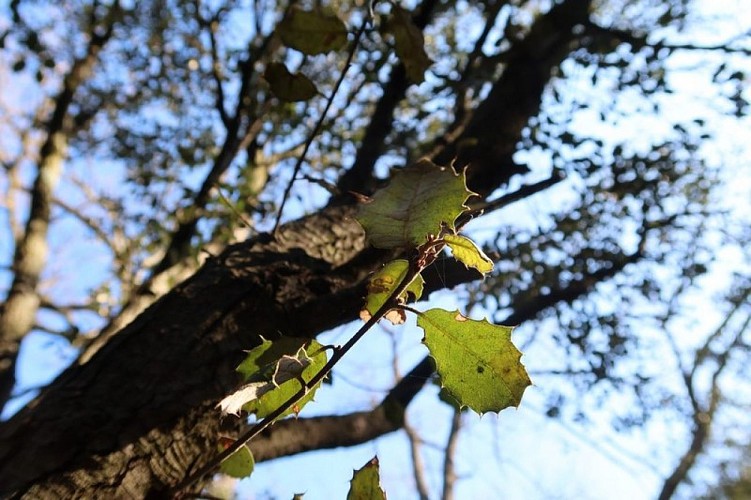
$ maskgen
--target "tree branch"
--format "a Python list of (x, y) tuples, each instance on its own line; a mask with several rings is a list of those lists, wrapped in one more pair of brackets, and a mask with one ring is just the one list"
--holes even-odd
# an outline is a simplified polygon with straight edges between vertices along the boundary
[(252, 441), (249, 445), (257, 461), (265, 461), (309, 451), (347, 446), (353, 446), (370, 441), (385, 434), (401, 429), (403, 424), (406, 407), (428, 381), (433, 377), (434, 365), (427, 356), (404, 376), (377, 407), (372, 410), (341, 416), (327, 416), (281, 421)]
[(574, 27), (588, 21), (591, 0), (568, 0), (556, 4), (548, 12), (537, 19), (524, 39), (516, 43), (504, 54), (506, 63), (503, 73), (494, 84), (487, 97), (474, 111), (463, 132), (437, 152), (431, 159), (442, 166), (454, 162), (458, 167), (468, 165), (467, 182), (469, 188), (484, 197), (491, 193), (487, 187), (503, 185), (514, 175), (526, 172), (528, 168), (517, 165), (513, 159), (517, 143), (530, 117), (538, 114), (544, 89), (551, 77), (552, 72), (570, 53), (580, 36), (575, 33)]
[[(370, 195), (376, 187), (376, 181), (373, 175), (373, 169), (382, 152), (386, 138), (393, 129), (393, 114), (396, 107), (404, 97), (410, 84), (406, 77), (406, 73), (403, 64), (398, 64), (392, 68), (389, 81), (386, 85), (371, 117), (353, 164), (339, 179), (337, 186), (340, 194), (331, 198), (328, 204), (332, 206), (351, 203), (350, 191)], [(418, 28), (424, 29), (431, 18), (437, 4), (437, 0), (425, 0), (421, 5), (418, 13), (413, 17), (413, 21)]]
[(457, 479), (454, 460), (457, 449), (459, 432), (462, 424), (462, 411), (456, 407), (452, 416), (452, 421), (444, 456), (443, 483), (442, 500), (453, 500), (455, 483)]
[(684, 379), (693, 410), (692, 418), (694, 427), (691, 434), (691, 442), (688, 448), (679, 459), (678, 463), (672, 472), (665, 480), (658, 496), (658, 500), (669, 500), (674, 494), (681, 483), (685, 482), (699, 455), (703, 453), (710, 434), (715, 414), (721, 399), (721, 391), (719, 385), (719, 379), (726, 367), (733, 350), (743, 345), (742, 337), (751, 324), (751, 315), (747, 316), (744, 322), (733, 337), (732, 341), (713, 357), (716, 365), (712, 373), (711, 384), (708, 393), (708, 402), (704, 405), (698, 400), (694, 386), (697, 382), (696, 378), (697, 370), (706, 362), (711, 342), (719, 337), (722, 332), (727, 329), (730, 319), (748, 299), (748, 290), (746, 296), (736, 303), (734, 308), (730, 311), (721, 324), (708, 339), (702, 349), (698, 350), (695, 356), (694, 365), (689, 376)]
[(218, 43), (216, 37), (216, 32), (219, 25), (221, 8), (212, 19), (208, 20), (203, 18), (200, 13), (199, 9), (196, 9), (196, 15), (199, 25), (205, 28), (209, 36), (210, 48), (210, 52), (212, 60), (212, 68), (211, 73), (216, 86), (216, 98), (215, 107), (219, 114), (220, 118), (226, 129), (231, 128), (231, 119), (226, 109), (225, 104), (226, 100), (223, 85), (223, 80), (222, 63), (218, 53)]
[(0, 313), (0, 408), (10, 396), (15, 382), (15, 366), (21, 340), (33, 327), (39, 304), (37, 288), (41, 274), (46, 264), (48, 251), (47, 234), (50, 222), (53, 195), (67, 152), (68, 141), (72, 130), (66, 130), (66, 119), (76, 91), (84, 81), (89, 78), (96, 63), (100, 52), (112, 35), (115, 23), (120, 12), (119, 2), (115, 2), (106, 15), (104, 29), (100, 30), (96, 19), (92, 18), (89, 28), (89, 42), (84, 56), (74, 61), (70, 71), (63, 80), (62, 89), (55, 99), (55, 107), (45, 127), (45, 139), (40, 149), (36, 178), (32, 189), (30, 210), (24, 233), (16, 245), (13, 261), (13, 279), (10, 290)]

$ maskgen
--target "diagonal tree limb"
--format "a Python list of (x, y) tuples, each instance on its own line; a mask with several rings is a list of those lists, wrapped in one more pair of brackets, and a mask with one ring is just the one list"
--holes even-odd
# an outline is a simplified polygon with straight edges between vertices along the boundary
[[(365, 276), (392, 255), (365, 248), (364, 235), (352, 219), (353, 207), (336, 207), (281, 227), (276, 240), (265, 234), (226, 249), (221, 255), (211, 259), (194, 275), (158, 301), (115, 336), (86, 363), (66, 370), (37, 400), (0, 428), (0, 486), (3, 494), (22, 493), (39, 498), (66, 498), (83, 488), (114, 496), (152, 496), (169, 489), (211, 456), (220, 434), (239, 430), (231, 422), (219, 423), (214, 405), (236, 385), (234, 369), (243, 351), (257, 344), (261, 335), (270, 338), (281, 335), (311, 336), (352, 319), (359, 308)], [(503, 85), (504, 92), (516, 92), (514, 101), (538, 104), (505, 108), (505, 99), (490, 100), (497, 108), (486, 107), (476, 118), (493, 125), (502, 113), (512, 122), (525, 124), (538, 107), (544, 85), (524, 85), (528, 74), (522, 71), (515, 86)], [(474, 178), (490, 183), (482, 188), (489, 193), (515, 173), (499, 167), (495, 160), (474, 162)], [(577, 16), (560, 16), (551, 21), (546, 14), (536, 21), (547, 24), (554, 42), (573, 40), (572, 26), (560, 21), (581, 22)], [(551, 51), (542, 46), (546, 70), (531, 76), (550, 79), (550, 69), (568, 55), (568, 42)], [(508, 143), (503, 130), (498, 138), (486, 132), (483, 137), (492, 145), (496, 139)], [(590, 4), (578, 1), (558, 5)]]
[[(428, 355), (404, 376), (377, 407), (370, 411), (360, 412), (342, 416), (326, 416), (282, 421), (249, 443), (258, 462), (315, 450), (358, 445), (390, 432), (401, 429), (403, 425), (403, 412), (422, 387), (433, 378), (434, 366)], [(517, 324), (532, 320), (543, 311), (562, 302), (569, 303), (589, 293), (597, 283), (604, 281), (618, 274), (629, 264), (644, 257), (639, 253), (614, 260), (613, 265), (562, 287), (552, 290), (544, 299), (537, 297), (515, 305), (514, 311), (500, 323)], [(428, 276), (426, 280), (426, 292), (443, 288), (442, 277)], [(457, 270), (452, 270), (445, 276), (453, 280), (446, 285), (453, 286), (462, 282)], [(465, 280), (470, 280), (470, 276), (465, 276)]]

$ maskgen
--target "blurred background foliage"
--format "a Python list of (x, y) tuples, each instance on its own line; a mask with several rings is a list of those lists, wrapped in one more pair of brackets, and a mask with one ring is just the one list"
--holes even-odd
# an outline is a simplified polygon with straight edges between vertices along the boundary
[[(421, 85), (410, 85), (393, 52), (393, 42), (376, 29), (391, 8), (387, 3), (375, 4), (375, 25), (365, 32), (350, 69), (294, 186), (285, 221), (347, 198), (347, 190), (371, 191), (396, 168), (427, 154), (460, 156), (469, 150), (513, 146), (501, 167), (513, 174), (503, 186), (476, 184), (492, 200), (549, 178), (551, 186), (507, 207), (488, 204), (487, 214), (467, 227), (497, 261), (493, 276), (453, 291), (468, 310), (488, 313), (498, 323), (521, 324), (516, 334), (547, 417), (570, 422), (583, 429), (604, 416), (616, 432), (633, 433), (635, 428), (678, 428), (678, 436), (655, 441), (654, 463), (664, 499), (676, 489), (684, 496), (743, 498), (748, 495), (750, 303), (749, 106), (750, 13), (743, 2), (604, 0), (590, 2), (588, 22), (575, 24), (572, 40), (558, 47), (561, 62), (548, 70), (534, 46), (521, 56), (514, 51), (536, 30), (555, 40), (558, 21), (549, 11), (571, 3), (540, 0), (428, 0), (403, 3), (424, 33), (426, 50), (433, 63)], [(11, 398), (15, 408), (64, 365), (96, 345), (226, 245), (272, 227), (294, 163), (336, 82), (344, 58), (341, 52), (309, 57), (283, 46), (273, 32), (288, 4), (265, 1), (159, 1), (135, 2), (11, 1), (0, 8), (0, 145), (2, 201), (0, 251), (0, 286), (5, 297), (18, 271), (14, 256), (24, 240), (45, 140), (53, 132), (65, 136), (65, 167), (51, 201), (50, 253), (38, 284), (39, 307), (27, 338), (44, 339), (44, 348), (23, 350), (17, 373), (45, 372), (30, 382), (20, 375)], [(519, 56), (540, 73), (545, 89), (527, 97), (541, 101), (534, 114), (497, 110), (483, 122), (486, 136), (498, 132), (497, 144), (455, 140), (501, 79), (525, 81), (507, 70)], [(271, 61), (280, 61), (314, 81), (320, 95), (306, 102), (282, 103), (273, 97), (261, 75)], [(368, 5), (346, 0), (325, 3), (353, 30), (367, 14)], [(345, 400), (348, 387), (334, 386)]]

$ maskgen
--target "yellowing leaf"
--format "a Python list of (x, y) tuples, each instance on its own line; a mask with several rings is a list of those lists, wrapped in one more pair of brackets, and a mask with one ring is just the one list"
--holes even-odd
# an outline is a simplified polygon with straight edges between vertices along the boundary
[(483, 274), (491, 272), (493, 268), (493, 261), (483, 253), (481, 249), (477, 247), (473, 241), (461, 235), (445, 235), (444, 240), (451, 250), (454, 257), (468, 267), (473, 267)]
[(380, 248), (416, 247), (425, 243), (429, 234), (438, 235), (443, 223), (453, 229), (456, 218), (468, 208), (463, 204), (473, 193), (467, 189), (464, 171), (458, 175), (449, 167), (440, 167), (425, 158), (416, 163), (395, 173), (389, 185), (374, 194), (371, 201), (361, 205), (357, 219), (363, 227), (373, 246)]
[(314, 84), (305, 76), (299, 73), (292, 74), (283, 63), (273, 62), (268, 64), (264, 73), (264, 79), (269, 83), (272, 93), (281, 100), (291, 102), (304, 101), (313, 97), (317, 94), (317, 90)]
[(528, 374), (520, 361), (521, 355), (511, 341), (512, 327), (493, 325), (484, 320), (478, 321), (466, 318), (457, 311), (453, 312), (437, 309), (432, 309), (418, 315), (417, 324), (426, 332), (423, 340), (435, 361), (442, 385), (457, 402), (481, 414), (490, 411), (498, 412), (510, 406), (518, 407), (525, 389), (531, 384)]
[[(360, 311), (360, 316), (363, 321), (369, 320), (382, 306), (406, 276), (409, 269), (408, 260), (398, 259), (388, 263), (370, 278), (367, 288), (368, 292), (364, 308)], [(408, 295), (412, 296), (413, 300), (418, 300), (422, 295), (424, 280), (421, 275), (417, 275), (397, 300), (402, 304), (407, 303)], [(406, 316), (405, 312), (399, 309), (392, 309), (386, 314), (385, 318), (395, 325), (404, 323)]]
[(315, 55), (342, 48), (347, 43), (347, 29), (345, 25), (335, 14), (319, 9), (308, 11), (294, 5), (277, 27), (277, 32), (285, 45), (308, 55)]
[(362, 468), (354, 472), (352, 481), (350, 481), (351, 485), (347, 496), (347, 500), (385, 500), (386, 496), (379, 483), (379, 463), (377, 457), (374, 457)]
[(391, 14), (388, 19), (382, 26), (382, 30), (393, 35), (395, 44), (395, 52), (404, 66), (409, 80), (417, 84), (424, 82), (424, 73), (430, 66), (432, 62), (425, 52), (424, 45), (424, 38), (422, 32), (413, 22), (409, 12), (394, 3)]
[(235, 478), (244, 478), (250, 476), (254, 468), (254, 458), (249, 448), (244, 445), (222, 462), (220, 466), (220, 471), (223, 473)]

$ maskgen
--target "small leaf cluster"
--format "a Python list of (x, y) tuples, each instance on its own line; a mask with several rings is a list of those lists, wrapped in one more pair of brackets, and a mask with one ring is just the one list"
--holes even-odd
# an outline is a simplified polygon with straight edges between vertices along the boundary
[[(328, 359), (324, 346), (312, 339), (289, 337), (284, 337), (273, 341), (262, 339), (261, 344), (250, 350), (245, 358), (236, 369), (246, 382), (240, 388), (225, 398), (217, 405), (225, 415), (230, 414), (239, 415), (243, 412), (254, 414), (260, 419), (266, 418), (281, 407), (303, 388), (307, 389), (304, 395), (292, 406), (275, 418), (279, 419), (292, 414), (297, 415), (306, 404), (312, 400), (321, 382), (309, 386), (308, 382), (323, 369)], [(254, 468), (254, 458), (247, 445), (243, 445), (220, 464), (220, 471), (232, 477), (241, 478), (249, 476)], [(219, 452), (224, 451), (232, 442), (219, 444)]]
[[(387, 264), (370, 278), (361, 318), (368, 319), (390, 299), (393, 306), (384, 316), (394, 324), (404, 323), (406, 312), (404, 305), (409, 295), (415, 300), (419, 299), (423, 289), (422, 270), (434, 261), (439, 251), (448, 246), (455, 259), (483, 274), (491, 272), (494, 264), (471, 239), (457, 233), (456, 220), (470, 209), (464, 204), (474, 194), (466, 188), (465, 172), (457, 173), (450, 167), (440, 167), (424, 159), (394, 174), (389, 186), (379, 191), (361, 206), (357, 219), (364, 228), (371, 243), (377, 248), (417, 248), (417, 253), (412, 263), (405, 260), (395, 260)], [(484, 320), (478, 321), (467, 318), (457, 311), (451, 312), (438, 309), (418, 312), (417, 325), (425, 331), (423, 340), (436, 364), (443, 388), (461, 407), (466, 406), (479, 413), (491, 411), (497, 412), (510, 406), (518, 406), (524, 391), (531, 383), (527, 373), (520, 361), (521, 355), (511, 341), (512, 327), (494, 325)], [(405, 290), (396, 297), (392, 296), (400, 285)]]
[[(344, 347), (334, 347), (334, 356), (328, 361), (325, 347), (312, 339), (284, 337), (274, 341), (265, 340), (250, 351), (237, 369), (246, 383), (218, 404), (224, 414), (252, 413), (270, 423), (279, 418), (297, 413), (310, 401), (331, 367), (377, 321), (384, 318), (395, 324), (404, 324), (408, 310), (418, 313), (417, 324), (424, 332), (423, 342), (434, 359), (445, 398), (479, 413), (500, 411), (510, 406), (518, 406), (525, 390), (531, 383), (527, 373), (520, 361), (521, 355), (511, 341), (512, 327), (495, 325), (485, 320), (473, 320), (456, 311), (433, 309), (422, 312), (406, 307), (407, 302), (418, 300), (422, 295), (425, 282), (421, 275), (422, 271), (433, 263), (442, 249), (448, 247), (458, 261), (487, 275), (493, 268), (493, 263), (472, 240), (458, 233), (457, 220), (469, 211), (466, 203), (473, 193), (467, 189), (465, 172), (456, 173), (451, 167), (440, 167), (428, 160), (422, 160), (395, 173), (390, 184), (369, 198), (363, 196), (357, 219), (364, 229), (371, 243), (378, 248), (406, 250), (411, 258), (390, 261), (368, 279), (366, 299), (359, 316), (367, 322)], [(382, 498), (377, 476), (377, 459), (355, 473), (348, 498)], [(241, 447), (221, 463), (221, 470), (234, 477), (245, 477), (253, 471), (253, 456), (243, 441)]]
[[(348, 29), (344, 22), (330, 9), (319, 6), (307, 10), (299, 6), (292, 6), (277, 26), (275, 33), (285, 46), (296, 50), (307, 56), (313, 56), (341, 50), (348, 44)], [(424, 75), (432, 62), (425, 52), (423, 32), (414, 24), (408, 11), (397, 5), (393, 5), (390, 13), (381, 25), (381, 33), (393, 39), (395, 52), (405, 68), (407, 76), (411, 82), (418, 84), (424, 81)], [(264, 72), (264, 77), (272, 93), (281, 101), (292, 102), (306, 101), (319, 94), (316, 84), (302, 73), (290, 71), (284, 62), (273, 62), (268, 64)]]
[[(256, 415), (257, 418), (265, 418), (302, 388), (325, 366), (327, 359), (325, 348), (315, 340), (303, 338), (284, 337), (274, 341), (263, 339), (261, 344), (249, 351), (242, 363), (237, 367), (237, 371), (244, 377), (245, 384), (236, 391), (222, 400), (218, 405), (223, 414), (232, 414), (239, 415), (241, 411)], [(280, 417), (299, 413), (303, 406), (312, 400), (321, 383), (309, 388), (307, 393), (296, 405), (285, 412)]]

